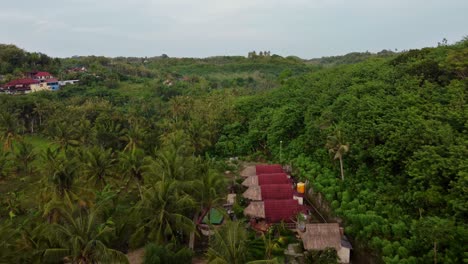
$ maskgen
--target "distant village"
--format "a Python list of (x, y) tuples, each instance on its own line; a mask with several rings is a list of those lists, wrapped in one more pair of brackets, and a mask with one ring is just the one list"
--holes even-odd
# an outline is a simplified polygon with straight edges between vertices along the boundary
[[(68, 80), (59, 80), (48, 72), (40, 71), (32, 71), (24, 74), (23, 78), (15, 79), (1, 86), (0, 87), (0, 93), (16, 95), (21, 94), (27, 94), (32, 92), (47, 91), (55, 91), (59, 90), (62, 86), (74, 84), (78, 83), (80, 81), (78, 79)], [(85, 72), (88, 70), (84, 67), (78, 67), (67, 70), (67, 72)]]

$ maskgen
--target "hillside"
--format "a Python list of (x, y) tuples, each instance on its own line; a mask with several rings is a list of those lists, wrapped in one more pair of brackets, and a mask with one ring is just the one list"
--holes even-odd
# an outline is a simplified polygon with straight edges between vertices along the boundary
[[(455, 44), (396, 53), (356, 54), (305, 61), (273, 55), (252, 57), (172, 58), (166, 56), (145, 58), (117, 58), (95, 57), (51, 58), (42, 54), (27, 52), (10, 45), (0, 45), (0, 72), (3, 84), (30, 71), (45, 70), (56, 76), (81, 80), (78, 84), (66, 86), (55, 92), (40, 92), (23, 95), (0, 94), (0, 132), (2, 143), (0, 156), (0, 263), (58, 263), (73, 260), (125, 263), (125, 252), (146, 246), (149, 259), (159, 257), (161, 262), (186, 263), (195, 255), (208, 261), (230, 261), (227, 255), (219, 256), (213, 252), (220, 251), (219, 237), (232, 239), (238, 263), (260, 260), (278, 264), (285, 259), (284, 251), (289, 243), (296, 243), (296, 236), (279, 224), (260, 237), (244, 226), (252, 222), (242, 214), (247, 201), (239, 198), (230, 212), (233, 219), (217, 231), (218, 240), (204, 240), (202, 235), (194, 237), (198, 247), (193, 251), (188, 248), (199, 225), (195, 220), (208, 209), (225, 205), (228, 192), (242, 196), (239, 159), (252, 162), (273, 162), (291, 166), (294, 181), (307, 181), (311, 201), (323, 196), (321, 212), (330, 219), (339, 219), (356, 252), (383, 263), (462, 263), (467, 260), (468, 214), (468, 39)], [(330, 254), (310, 253), (310, 261), (336, 261), (336, 252)], [(69, 71), (75, 67), (86, 67), (84, 72)]]

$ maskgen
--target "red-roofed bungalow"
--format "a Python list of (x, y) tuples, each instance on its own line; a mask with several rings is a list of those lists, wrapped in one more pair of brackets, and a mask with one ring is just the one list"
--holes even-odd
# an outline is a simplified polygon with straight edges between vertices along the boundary
[(247, 187), (258, 185), (275, 184), (291, 184), (291, 180), (286, 173), (273, 173), (271, 174), (263, 174), (252, 176), (249, 177), (244, 180), (242, 184), (243, 185)]
[(244, 213), (245, 215), (256, 218), (265, 219), (266, 222), (271, 223), (278, 223), (283, 222), (290, 223), (294, 221), (299, 212), (306, 213), (307, 209), (305, 206), (299, 205), (297, 201), (293, 199), (289, 199), (287, 200), (275, 200), (253, 201), (245, 208)]
[(259, 186), (251, 186), (243, 193), (243, 197), (252, 200), (258, 200), (281, 199), (290, 199), (294, 197), (294, 191), (290, 183), (285, 184), (271, 184)]
[(284, 171), (281, 165), (277, 164), (274, 164), (270, 165), (256, 165), (256, 173), (257, 175), (260, 174), (279, 173), (283, 173)]

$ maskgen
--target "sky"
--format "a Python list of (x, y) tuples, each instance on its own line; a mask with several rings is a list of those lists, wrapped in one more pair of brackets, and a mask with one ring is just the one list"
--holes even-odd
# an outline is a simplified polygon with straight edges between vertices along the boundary
[(383, 49), (402, 50), (434, 46), (444, 38), (453, 43), (468, 35), (468, 0), (280, 0), (92, 0), (1, 0), (0, 9), (0, 43), (16, 45), (28, 51), (41, 52), (54, 57), (68, 57), (76, 55), (131, 56), (148, 57), (166, 54), (172, 57), (204, 57), (224, 55), (239, 55), (246, 56), (249, 51), (266, 51), (283, 56), (295, 55), (305, 59), (345, 54), (351, 52), (377, 52)]

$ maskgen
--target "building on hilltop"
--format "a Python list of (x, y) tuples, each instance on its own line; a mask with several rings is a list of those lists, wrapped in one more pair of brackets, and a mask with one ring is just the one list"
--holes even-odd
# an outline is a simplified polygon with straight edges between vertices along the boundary
[(22, 78), (24, 79), (19, 79), (13, 80), (7, 83), (2, 87), (5, 92), (12, 94), (23, 93), (27, 93), (31, 92), (31, 85), (37, 84), (41, 81), (30, 78)]

